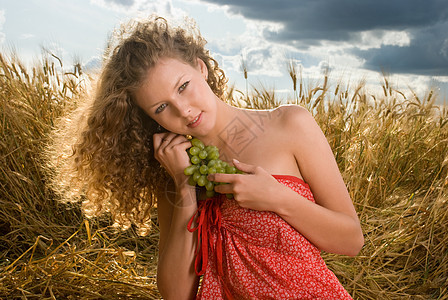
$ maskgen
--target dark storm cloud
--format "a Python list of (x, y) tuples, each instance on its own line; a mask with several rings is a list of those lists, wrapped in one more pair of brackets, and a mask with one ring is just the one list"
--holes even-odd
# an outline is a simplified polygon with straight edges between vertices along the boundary
[(350, 39), (351, 34), (362, 31), (380, 29), (400, 30), (431, 25), (447, 18), (448, 8), (448, 1), (444, 0), (341, 0), (280, 0), (276, 1), (268, 0), (252, 0), (248, 1), (234, 0), (203, 0), (207, 2), (212, 2), (217, 4), (228, 5), (231, 13), (240, 14), (249, 19), (272, 21), (281, 23), (286, 27), (277, 35), (278, 39), (289, 40), (323, 40), (345, 40)]
[(448, 76), (448, 21), (431, 27), (427, 27), (419, 30), (414, 30), (412, 39), (410, 45), (406, 47), (390, 46), (384, 46), (378, 49), (372, 49), (363, 51), (355, 49), (352, 53), (366, 60), (365, 68), (378, 71), (380, 68), (391, 73), (407, 73), (424, 75), (443, 76)]
[(228, 5), (231, 13), (240, 14), (249, 19), (276, 22), (284, 26), (279, 32), (264, 31), (264, 37), (270, 40), (294, 45), (299, 49), (321, 44), (322, 41), (341, 41), (359, 43), (360, 39), (359, 33), (365, 31), (406, 31), (412, 38), (409, 47), (400, 47), (386, 46), (368, 51), (361, 51), (356, 49), (352, 52), (367, 60), (365, 67), (378, 69), (382, 63), (387, 64), (392, 72), (405, 72), (410, 71), (421, 74), (436, 71), (440, 74), (448, 75), (446, 51), (446, 46), (448, 37), (446, 25), (448, 21), (448, 0), (442, 0), (326, 0), (250, 0), (246, 1), (236, 0), (202, 0), (220, 5)]

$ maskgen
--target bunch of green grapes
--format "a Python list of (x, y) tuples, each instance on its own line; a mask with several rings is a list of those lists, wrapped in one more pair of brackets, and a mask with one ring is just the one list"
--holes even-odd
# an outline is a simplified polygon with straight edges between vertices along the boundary
[[(215, 195), (214, 186), (222, 183), (207, 180), (207, 174), (221, 173), (232, 174), (238, 173), (240, 174), (244, 173), (235, 167), (228, 164), (227, 162), (220, 160), (219, 149), (215, 146), (211, 145), (205, 146), (203, 142), (196, 138), (192, 138), (191, 141), (192, 147), (188, 148), (187, 152), (190, 158), (191, 165), (184, 169), (184, 174), (189, 176), (188, 183), (193, 186), (205, 187), (207, 197), (212, 197)], [(232, 198), (233, 194), (227, 194), (227, 198)]]

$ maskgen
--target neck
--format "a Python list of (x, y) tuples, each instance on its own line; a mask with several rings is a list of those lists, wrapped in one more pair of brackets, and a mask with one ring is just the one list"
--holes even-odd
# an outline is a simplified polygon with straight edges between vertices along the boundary
[(206, 145), (214, 145), (221, 149), (225, 144), (222, 137), (232, 120), (236, 118), (240, 114), (239, 109), (230, 105), (219, 99), (217, 99), (216, 102), (217, 107), (216, 108), (217, 113), (216, 116), (216, 120), (215, 125), (212, 131), (207, 135), (200, 138)]
[(216, 123), (214, 129), (208, 135), (201, 138), (202, 141), (207, 145), (213, 145), (219, 148), (223, 158), (221, 159), (230, 161), (233, 158), (237, 158), (238, 154), (244, 150), (245, 141), (251, 139), (250, 135), (253, 123), (248, 117), (248, 111), (243, 109), (234, 107), (218, 99), (217, 106), (217, 110)]

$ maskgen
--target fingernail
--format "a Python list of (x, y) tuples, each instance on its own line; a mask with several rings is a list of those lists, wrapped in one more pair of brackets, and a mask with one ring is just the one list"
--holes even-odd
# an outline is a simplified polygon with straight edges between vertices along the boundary
[(232, 160), (236, 163), (238, 163), (240, 162), (236, 159), (234, 159)]

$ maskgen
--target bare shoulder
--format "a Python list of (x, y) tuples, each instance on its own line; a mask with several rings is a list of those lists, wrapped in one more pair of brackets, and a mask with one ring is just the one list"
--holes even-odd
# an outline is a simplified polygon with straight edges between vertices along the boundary
[(317, 126), (314, 118), (310, 112), (306, 109), (298, 105), (283, 105), (276, 108), (273, 112), (273, 118), (277, 126), (284, 132), (292, 132), (296, 135), (306, 131), (313, 127)]
[(299, 166), (305, 164), (309, 161), (310, 155), (316, 155), (316, 148), (320, 149), (328, 147), (326, 138), (321, 130), (314, 117), (307, 109), (298, 105), (283, 105), (273, 110), (272, 125), (277, 136), (277, 141), (283, 148), (288, 150), (295, 158)]

